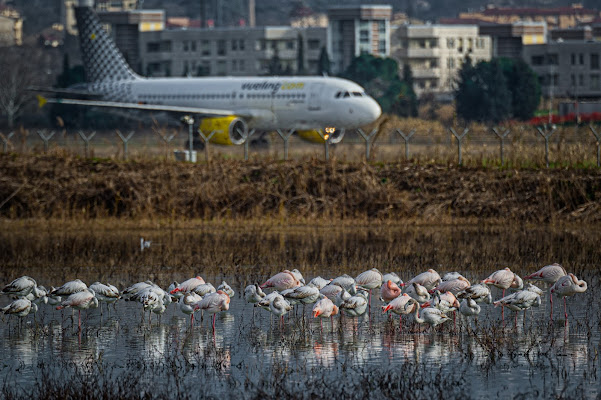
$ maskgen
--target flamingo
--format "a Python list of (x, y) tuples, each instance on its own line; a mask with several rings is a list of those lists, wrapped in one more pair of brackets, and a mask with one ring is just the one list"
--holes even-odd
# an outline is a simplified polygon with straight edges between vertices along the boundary
[(405, 293), (416, 300), (421, 304), (431, 299), (431, 296), (427, 289), (419, 283), (414, 282), (409, 285), (405, 291)]
[(357, 284), (354, 278), (353, 278), (347, 274), (346, 274), (339, 276), (330, 281), (330, 285), (337, 285), (343, 288), (353, 295), (357, 293), (356, 288)]
[(419, 304), (417, 300), (413, 298), (406, 293), (403, 294), (394, 299), (387, 305), (382, 307), (383, 313), (391, 311), (399, 316), (399, 329), (402, 329), (402, 315), (406, 315), (412, 313), (415, 307), (419, 308)]
[(344, 289), (342, 291), (338, 292), (332, 301), (338, 308), (344, 302), (352, 297), (352, 296), (349, 292)]
[(332, 316), (338, 314), (339, 310), (337, 306), (327, 297), (324, 297), (316, 303), (313, 308), (313, 317), (315, 318), (320, 317), (320, 328), (323, 329), (322, 322), (322, 318), (330, 318), (331, 322), (332, 329), (333, 331), (333, 321)]
[(181, 292), (187, 293), (192, 291), (193, 290), (198, 286), (204, 284), (205, 282), (203, 278), (199, 276), (195, 276), (197, 277), (191, 278), (181, 283), (174, 289), (169, 293), (172, 294), (172, 295), (176, 293)]
[(401, 278), (394, 272), (390, 272), (385, 274), (384, 274), (382, 278), (382, 284), (384, 284), (389, 280), (396, 284), (396, 285), (401, 286), (403, 285), (403, 282)]
[(362, 315), (366, 312), (368, 304), (367, 298), (364, 292), (360, 291), (360, 292), (353, 296), (345, 300), (338, 306), (340, 310), (344, 312), (344, 314), (353, 317), (357, 317)]
[(401, 290), (398, 285), (391, 280), (388, 280), (386, 283), (381, 286), (381, 296), (382, 300), (386, 303), (388, 303), (394, 299), (401, 295)]
[(301, 272), (297, 269), (296, 268), (291, 271), (290, 271), (294, 276), (302, 285), (306, 285), (306, 283)]
[(139, 292), (151, 286), (155, 286), (153, 282), (148, 280), (148, 281), (143, 282), (139, 282), (132, 285), (123, 290), (122, 295), (123, 298), (127, 301), (128, 301)]
[(463, 277), (463, 275), (458, 272), (447, 272), (449, 273), (445, 273), (445, 274), (442, 278), (442, 282), (445, 282), (458, 279), (459, 277)]
[(481, 303), (492, 304), (492, 295), (489, 287), (485, 284), (480, 283), (469, 287), (462, 291), (458, 293), (456, 297), (463, 299), (469, 298), (473, 299), (477, 303)]
[(358, 275), (355, 279), (357, 286), (361, 287), (369, 291), (369, 300), (368, 304), (371, 305), (371, 297), (372, 289), (378, 288), (382, 286), (382, 275), (378, 269), (372, 268), (371, 270), (365, 271)]
[(324, 287), (330, 283), (330, 280), (327, 280), (319, 276), (314, 278), (309, 282), (309, 285), (313, 285), (319, 290), (320, 290)]
[(463, 299), (461, 303), (460, 302), (459, 312), (463, 315), (468, 317), (471, 316), (478, 316), (481, 311), (481, 307), (476, 302), (476, 301), (469, 297)]
[(438, 291), (434, 291), (434, 299), (423, 304), (421, 307), (424, 308), (428, 307), (432, 305), (436, 308), (440, 309), (444, 313), (453, 311), (453, 319), (455, 325), (456, 319), (456, 310), (458, 310), (460, 306), (459, 302), (454, 294), (450, 292), (446, 292), (442, 294)]
[(5, 307), (0, 309), (5, 315), (14, 315), (20, 317), (21, 319), (25, 317), (31, 313), (34, 313), (38, 311), (38, 306), (34, 303), (27, 299), (23, 298), (18, 298), (20, 299), (15, 300), (11, 303)]
[(304, 314), (304, 308), (306, 304), (310, 304), (314, 303), (318, 300), (320, 293), (318, 287), (311, 283), (307, 285), (298, 287), (293, 289), (285, 296), (283, 291), (282, 294), (291, 304), (294, 302), (298, 302), (303, 304), (303, 316)]
[(293, 288), (297, 287), (301, 285), (301, 283), (292, 272), (288, 270), (283, 271), (273, 276), (260, 286), (262, 288), (274, 287), (276, 291), (280, 292), (284, 290)]
[[(553, 263), (545, 266), (533, 273), (524, 277), (525, 280), (535, 280), (542, 281), (550, 286), (554, 285), (560, 278), (567, 275), (566, 271), (561, 265), (557, 263)], [(550, 315), (551, 320), (553, 316), (553, 296), (549, 295), (551, 308)]]
[(181, 312), (185, 314), (190, 315), (190, 319), (191, 327), (193, 327), (194, 321), (194, 313), (196, 309), (197, 304), (203, 299), (202, 297), (193, 292), (187, 292), (178, 300), (178, 307)]
[(221, 285), (218, 286), (217, 290), (220, 290), (224, 292), (231, 298), (235, 296), (235, 293), (233, 289), (225, 282), (227, 281), (222, 281)]
[(2, 294), (6, 294), (12, 296), (20, 298), (24, 297), (30, 294), (34, 289), (37, 285), (36, 281), (32, 278), (28, 276), (23, 276), (14, 280), (2, 289)]
[(550, 292), (552, 296), (554, 294), (558, 297), (563, 297), (564, 303), (564, 311), (566, 320), (566, 324), (568, 317), (567, 312), (566, 297), (571, 296), (577, 293), (584, 293), (587, 289), (587, 283), (583, 280), (579, 280), (573, 273), (569, 273), (568, 275), (560, 277), (555, 284), (551, 287)]
[(269, 311), (279, 317), (281, 322), (282, 327), (284, 323), (284, 315), (292, 309), (292, 305), (281, 295), (279, 296), (275, 296), (270, 302), (269, 307)]
[[(499, 288), (503, 289), (502, 297), (505, 297), (505, 292), (508, 288), (514, 284), (516, 275), (508, 268), (504, 268), (506, 269), (496, 271), (487, 278), (481, 281), (481, 283), (492, 285)], [(502, 308), (502, 318), (504, 321), (504, 308)]]
[(75, 280), (67, 282), (58, 288), (52, 290), (50, 294), (56, 296), (67, 297), (73, 294), (84, 291), (88, 289), (87, 285), (80, 280), (76, 278)]
[(213, 332), (215, 332), (215, 324), (216, 314), (220, 312), (229, 310), (230, 298), (227, 293), (219, 289), (217, 292), (209, 294), (202, 299), (197, 305), (196, 307), (211, 314), (213, 314), (212, 323)]
[(247, 303), (253, 304), (257, 303), (262, 300), (265, 296), (265, 294), (256, 282), (255, 284), (249, 285), (245, 288), (244, 295), (244, 297)]
[[(106, 303), (108, 310), (109, 304), (114, 304), (120, 297), (119, 292), (114, 286), (110, 285), (106, 285), (99, 282), (95, 282), (88, 287), (93, 290), (97, 299), (102, 303)], [(100, 303), (100, 310), (102, 316), (102, 307)]]
[(409, 281), (404, 284), (409, 285), (413, 283), (417, 283), (423, 286), (428, 290), (432, 289), (442, 282), (439, 274), (433, 269), (428, 269), (428, 270), (416, 276)]
[(329, 282), (331, 283), (327, 285), (320, 290), (321, 295), (322, 294), (331, 300), (333, 300), (339, 292), (345, 291), (345, 289), (340, 283), (336, 282)]
[(86, 309), (93, 308), (97, 308), (99, 304), (98, 300), (95, 296), (95, 292), (91, 289), (84, 289), (84, 290), (72, 294), (67, 297), (60, 305), (55, 308), (58, 310), (60, 310), (64, 308), (71, 307), (78, 310), (78, 330), (81, 330), (81, 310)]
[(421, 324), (426, 323), (433, 327), (443, 323), (451, 319), (439, 309), (430, 307), (422, 309), (421, 318), (419, 314), (420, 307), (414, 307), (414, 313), (415, 321)]
[(506, 307), (515, 312), (515, 325), (517, 329), (517, 313), (523, 310), (524, 312), (531, 307), (539, 307), (541, 303), (541, 293), (540, 289), (533, 285), (529, 285), (526, 289), (513, 293), (498, 300), (493, 303), (495, 307), (499, 306)]
[[(193, 292), (202, 297), (203, 297), (210, 293), (215, 293), (216, 291), (215, 287), (209, 282), (210, 283), (207, 283), (201, 284), (195, 287), (192, 291)], [(232, 291), (232, 297), (233, 295), (233, 290), (229, 289)], [(178, 292), (176, 292), (177, 296)]]
[(431, 293), (437, 290), (443, 293), (448, 292), (455, 294), (470, 287), (470, 282), (464, 277), (460, 275), (456, 279), (452, 279), (441, 282), (436, 288), (432, 289)]

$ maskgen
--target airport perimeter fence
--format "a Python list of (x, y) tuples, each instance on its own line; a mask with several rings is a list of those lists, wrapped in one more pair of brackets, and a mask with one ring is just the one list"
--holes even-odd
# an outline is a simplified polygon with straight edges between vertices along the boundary
[[(374, 129), (368, 132), (358, 129), (346, 132), (340, 140), (333, 140), (322, 132), (325, 160), (329, 159), (331, 147), (335, 145), (335, 151), (338, 157), (346, 159), (362, 159), (379, 162), (406, 160), (437, 162), (455, 162), (459, 165), (464, 165), (464, 156), (469, 156), (472, 162), (505, 165), (542, 165), (547, 166), (576, 164), (601, 167), (601, 124), (563, 126), (549, 125), (535, 126), (449, 127), (443, 131), (408, 127), (399, 127), (391, 129)], [(62, 131), (38, 129), (33, 131), (22, 129), (5, 133), (0, 131), (0, 139), (3, 152), (28, 153), (44, 153), (60, 149), (88, 157), (101, 157), (126, 159), (144, 157), (163, 157), (176, 160), (197, 162), (197, 152), (190, 145), (191, 131), (181, 135), (176, 131), (159, 130), (153, 129), (154, 133), (129, 131), (124, 133), (119, 130), (98, 134), (94, 131)], [(274, 158), (288, 159), (290, 139), (294, 138), (294, 131), (279, 131), (261, 136), (258, 148), (253, 148), (258, 158), (261, 154)], [(252, 129), (248, 134), (239, 131), (243, 139), (241, 146), (219, 147), (218, 154), (225, 158), (241, 158), (240, 147), (244, 148), (243, 159), (248, 160), (253, 140), (258, 137)], [(203, 143), (205, 162), (210, 162), (212, 146), (210, 140), (216, 132), (198, 132), (197, 139)], [(315, 147), (306, 145), (298, 138), (292, 141), (297, 150), (296, 155), (314, 155)], [(553, 159), (550, 155), (553, 146)]]

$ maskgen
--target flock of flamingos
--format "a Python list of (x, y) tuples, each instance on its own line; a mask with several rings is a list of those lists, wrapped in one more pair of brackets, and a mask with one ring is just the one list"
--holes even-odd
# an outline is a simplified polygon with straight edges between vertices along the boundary
[[(284, 315), (290, 312), (294, 305), (313, 305), (312, 316), (319, 319), (330, 318), (339, 313), (352, 317), (362, 316), (371, 305), (372, 290), (380, 288), (380, 298), (383, 303), (382, 311), (398, 314), (400, 324), (404, 315), (413, 314), (415, 321), (433, 326), (440, 325), (451, 318), (446, 313), (458, 311), (465, 316), (477, 316), (481, 311), (481, 303), (497, 306), (505, 307), (515, 312), (517, 325), (517, 312), (540, 306), (543, 290), (529, 283), (525, 287), (521, 278), (507, 268), (495, 272), (474, 286), (463, 276), (456, 272), (447, 273), (442, 277), (432, 268), (403, 283), (396, 273), (381, 274), (376, 268), (361, 273), (355, 278), (345, 274), (329, 280), (317, 276), (307, 284), (298, 269), (277, 273), (261, 285), (255, 284), (247, 286), (244, 291), (244, 297), (247, 302), (267, 310), (281, 318), (282, 325)], [(69, 281), (60, 287), (49, 290), (37, 285), (36, 280), (24, 275), (2, 288), (2, 294), (10, 296), (14, 301), (0, 310), (5, 314), (23, 318), (38, 311), (38, 304), (48, 304), (60, 309), (70, 307), (79, 310), (79, 329), (81, 329), (81, 310), (98, 307), (100, 303), (114, 304), (120, 299), (141, 302), (144, 311), (160, 315), (164, 313), (170, 303), (176, 303), (179, 310), (188, 315), (193, 327), (195, 313), (199, 311), (213, 315), (212, 327), (215, 331), (215, 314), (229, 310), (230, 302), (235, 293), (225, 281), (216, 289), (211, 283), (207, 283), (199, 276), (187, 280), (181, 283), (173, 282), (166, 291), (150, 281), (136, 283), (120, 292), (115, 286), (96, 282), (88, 286), (80, 280)], [(553, 295), (564, 299), (564, 311), (567, 324), (567, 312), (565, 298), (587, 290), (587, 283), (565, 270), (560, 264), (550, 264), (523, 278), (527, 280), (543, 281), (550, 286), (551, 320), (553, 316)], [(491, 285), (503, 290), (503, 298), (492, 302)], [(274, 288), (268, 295), (262, 289)], [(513, 289), (511, 294), (505, 296), (505, 290)]]

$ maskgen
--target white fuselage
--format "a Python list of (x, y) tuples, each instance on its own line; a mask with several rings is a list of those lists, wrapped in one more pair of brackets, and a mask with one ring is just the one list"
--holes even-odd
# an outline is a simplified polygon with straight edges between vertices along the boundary
[(206, 78), (148, 78), (116, 83), (112, 82), (107, 83), (101, 82), (91, 84), (93, 90), (104, 94), (107, 100), (147, 104), (229, 110), (246, 120), (250, 128), (269, 130), (282, 128), (302, 130), (329, 127), (352, 129), (366, 125), (376, 120), (381, 115), (381, 108), (375, 100), (366, 94), (362, 87), (351, 81), (338, 78), (324, 77), (208, 77)]

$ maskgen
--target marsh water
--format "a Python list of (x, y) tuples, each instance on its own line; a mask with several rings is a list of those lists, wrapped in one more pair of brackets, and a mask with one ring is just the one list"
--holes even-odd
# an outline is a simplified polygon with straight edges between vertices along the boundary
[[(594, 228), (484, 227), (418, 227), (378, 226), (269, 228), (211, 227), (182, 228), (46, 227), (19, 226), (1, 234), (2, 286), (21, 275), (33, 276), (41, 286), (57, 286), (77, 276), (89, 284), (97, 280), (107, 281), (121, 288), (150, 278), (165, 288), (174, 280), (180, 281), (199, 274), (216, 286), (226, 280), (236, 292), (229, 311), (218, 315), (214, 333), (207, 316), (190, 327), (190, 319), (171, 305), (159, 320), (155, 314), (150, 322), (140, 303), (119, 301), (115, 307), (82, 311), (82, 330), (77, 329), (77, 313), (58, 311), (47, 305), (23, 321), (5, 318), (0, 325), (0, 397), (18, 397), (54, 393), (56, 399), (73, 392), (79, 395), (162, 398), (244, 397), (392, 397), (413, 398), (435, 397), (504, 398), (601, 398), (600, 271), (599, 231)], [(587, 292), (568, 298), (568, 321), (563, 314), (563, 302), (555, 300), (553, 322), (549, 317), (548, 290), (541, 306), (518, 316), (516, 326), (513, 312), (506, 310), (503, 322), (500, 309), (485, 304), (477, 320), (460, 316), (434, 330), (415, 324), (412, 316), (404, 317), (400, 329), (398, 315), (391, 319), (382, 313), (376, 290), (370, 312), (360, 318), (340, 317), (320, 322), (297, 306), (282, 324), (266, 311), (246, 304), (241, 294), (246, 284), (261, 281), (284, 268), (299, 268), (307, 281), (318, 275), (329, 279), (347, 272), (353, 276), (374, 266), (383, 272), (395, 271), (404, 281), (431, 267), (443, 272), (460, 271), (473, 283), (506, 266), (523, 276), (556, 260), (589, 284)], [(150, 247), (141, 251), (140, 238), (151, 241)], [(501, 297), (500, 290), (493, 289), (493, 298)], [(3, 295), (0, 307), (10, 301)]]

